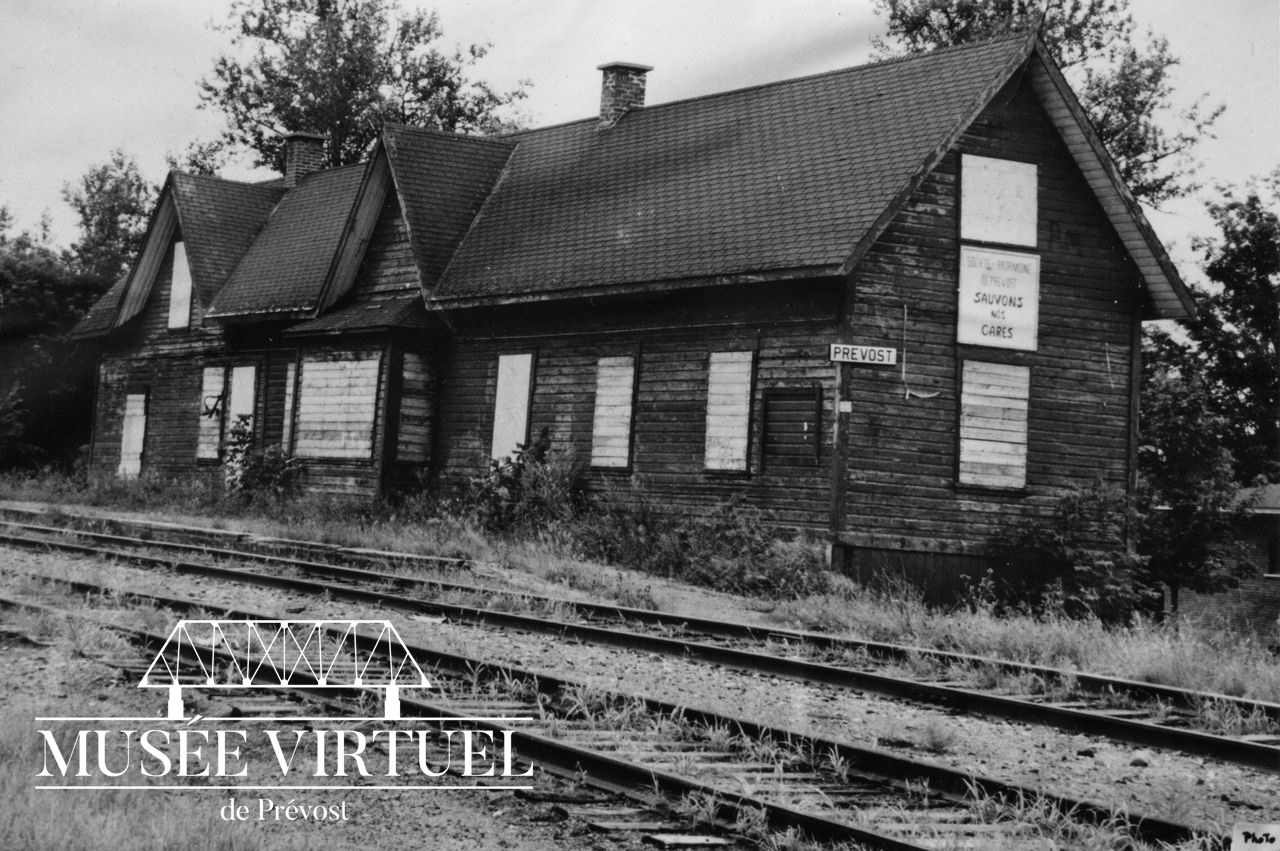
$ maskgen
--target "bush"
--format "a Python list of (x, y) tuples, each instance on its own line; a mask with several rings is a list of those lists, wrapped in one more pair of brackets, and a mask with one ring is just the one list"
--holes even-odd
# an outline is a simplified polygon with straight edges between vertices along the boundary
[(281, 445), (275, 444), (259, 449), (255, 447), (250, 416), (242, 414), (238, 416), (229, 433), (225, 450), (224, 473), (227, 491), (251, 497), (264, 496), (279, 499), (293, 495), (296, 491), (301, 473), (301, 463), (286, 452)]
[(527, 532), (544, 531), (548, 527), (565, 524), (572, 520), (580, 507), (582, 490), (581, 467), (569, 451), (551, 448), (547, 429), (543, 429), (538, 438), (528, 445), (521, 445), (512, 457), (490, 460), (487, 476), (473, 482), (463, 505), (486, 530), (502, 532), (516, 530)]
[(789, 598), (824, 592), (832, 582), (821, 546), (800, 537), (786, 538), (765, 513), (745, 509), (738, 500), (723, 501), (704, 514), (679, 513), (668, 506), (660, 506), (647, 494), (635, 487), (628, 489), (607, 489), (593, 498), (575, 525), (575, 537), (589, 556), (716, 589), (774, 598)]
[(1122, 490), (1096, 483), (1088, 488), (1071, 490), (1060, 497), (1051, 516), (1026, 519), (1002, 534), (996, 541), (999, 569), (989, 572), (978, 587), (981, 601), (1000, 607), (1020, 606), (1035, 612), (1059, 611), (1071, 617), (1096, 617), (1108, 623), (1125, 622), (1137, 612), (1156, 608), (1160, 592), (1148, 582), (1145, 558), (1132, 551), (1126, 544), (1126, 527), (1130, 520), (1127, 496)]

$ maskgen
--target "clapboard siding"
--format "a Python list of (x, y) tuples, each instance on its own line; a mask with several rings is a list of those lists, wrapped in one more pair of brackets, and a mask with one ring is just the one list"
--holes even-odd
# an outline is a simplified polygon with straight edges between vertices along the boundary
[[(331, 356), (331, 350), (351, 351), (350, 342), (294, 340), (283, 336), (284, 323), (258, 323), (226, 329), (214, 323), (202, 324), (204, 306), (193, 296), (191, 328), (168, 329), (168, 318), (174, 254), (172, 246), (159, 255), (157, 279), (139, 315), (106, 344), (100, 368), (92, 462), (95, 470), (114, 475), (119, 463), (125, 394), (149, 391), (147, 432), (142, 473), (163, 476), (203, 475), (213, 482), (221, 476), (217, 457), (198, 461), (201, 392), (205, 367), (219, 369), (229, 376), (231, 367), (253, 365), (257, 371), (254, 404), (254, 435), (266, 445), (308, 440), (287, 421), (289, 406), (296, 406), (297, 395), (289, 396), (301, 357)], [(341, 459), (304, 459), (303, 487), (310, 490), (366, 495), (379, 491), (388, 384), (379, 366), (374, 391), (374, 411), (342, 411), (343, 416), (361, 416), (360, 433), (368, 422), (370, 437), (350, 440), (362, 457)], [(349, 298), (373, 298), (417, 290), (418, 277), (399, 204), (391, 197), (383, 205)], [(408, 427), (406, 440), (429, 446), (430, 433), (422, 431), (430, 417), (421, 410), (422, 392), (404, 408)], [(386, 347), (385, 334), (365, 334), (361, 351), (382, 361)], [(206, 424), (206, 442), (216, 441)]]
[[(899, 372), (853, 369), (843, 539), (856, 546), (894, 550), (981, 551), (990, 537), (1015, 518), (1051, 511), (1057, 490), (1099, 479), (1123, 486), (1128, 478), (1131, 428), (1130, 381), (1136, 365), (1132, 342), (1138, 299), (1137, 272), (1046, 115), (1025, 85), (1002, 107), (987, 110), (928, 178), (855, 270), (851, 328), (861, 344), (902, 347), (904, 303), (907, 307), (906, 343), (908, 383), (913, 390), (938, 396), (906, 399)], [(960, 152), (1037, 163), (1039, 200), (1036, 247), (1041, 262), (1038, 351), (1022, 352), (956, 344), (956, 290), (959, 265)], [(1026, 486), (1020, 493), (968, 492), (960, 482), (962, 364), (965, 360), (1017, 364), (1031, 369), (1026, 436)]]
[(314, 353), (304, 353), (301, 362), (294, 439), (295, 453), (301, 458), (322, 460), (341, 459), (372, 460), (375, 442), (373, 433), (375, 421), (381, 368), (381, 353), (377, 350)]
[[(579, 310), (528, 308), (488, 316), (485, 325), (458, 328), (454, 351), (442, 372), (436, 464), (443, 488), (458, 489), (486, 468), (493, 419), (498, 355), (532, 352), (535, 356), (530, 433), (535, 436), (546, 428), (553, 447), (568, 450), (585, 465), (592, 457), (597, 377), (601, 358), (635, 358), (631, 467), (619, 470), (593, 469), (586, 474), (590, 490), (633, 481), (660, 504), (676, 511), (705, 511), (718, 500), (739, 497), (747, 505), (773, 512), (782, 523), (820, 527), (826, 520), (830, 490), (830, 444), (822, 445), (820, 465), (763, 470), (759, 462), (763, 393), (779, 389), (810, 391), (816, 386), (833, 387), (834, 373), (826, 346), (835, 330), (840, 296), (839, 282), (805, 282), (782, 288), (764, 285), (715, 294), (693, 294), (644, 306), (598, 306)], [(738, 476), (705, 470), (707, 387), (711, 354), (724, 351), (755, 352), (755, 377), (751, 400), (749, 476)], [(823, 394), (823, 434), (831, 434), (832, 395)]]
[(398, 200), (392, 192), (384, 202), (379, 219), (371, 236), (364, 259), (353, 284), (353, 292), (358, 296), (397, 294), (418, 289), (418, 275), (405, 223)]
[(606, 468), (624, 468), (630, 465), (630, 457), (633, 405), (635, 386), (635, 356), (600, 357), (597, 363), (592, 431), (591, 466)]
[(197, 460), (217, 461), (221, 456), (223, 415), (225, 408), (225, 391), (226, 369), (221, 365), (203, 367), (202, 371), (197, 442)]
[(431, 431), (435, 401), (435, 385), (433, 369), (422, 354), (407, 351), (403, 356), (401, 392), (399, 402), (399, 420), (397, 433), (396, 461), (424, 465), (430, 460)]

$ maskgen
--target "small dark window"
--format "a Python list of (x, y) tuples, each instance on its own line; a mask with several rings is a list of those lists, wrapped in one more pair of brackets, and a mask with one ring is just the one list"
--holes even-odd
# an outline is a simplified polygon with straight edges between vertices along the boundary
[(791, 469), (812, 468), (818, 466), (822, 439), (822, 400), (821, 387), (803, 389), (766, 389), (763, 394), (764, 406), (763, 463), (765, 472), (784, 472)]

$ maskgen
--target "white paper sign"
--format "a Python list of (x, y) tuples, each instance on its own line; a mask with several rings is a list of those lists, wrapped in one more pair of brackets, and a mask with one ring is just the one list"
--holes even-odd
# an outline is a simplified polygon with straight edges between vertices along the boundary
[(969, 155), (963, 155), (961, 169), (961, 239), (1031, 246), (1037, 245), (1037, 166), (1031, 163)]
[(1037, 255), (966, 246), (961, 248), (957, 337), (959, 343), (1033, 351), (1037, 348), (1039, 285), (1039, 259)]

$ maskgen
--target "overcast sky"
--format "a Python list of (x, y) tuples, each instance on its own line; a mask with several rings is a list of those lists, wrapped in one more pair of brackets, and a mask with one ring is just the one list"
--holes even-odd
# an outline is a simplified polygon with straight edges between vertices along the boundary
[[(227, 21), (228, 0), (4, 0), (0, 15), (6, 49), (0, 60), (0, 204), (8, 204), (20, 227), (32, 227), (45, 209), (53, 215), (55, 240), (64, 243), (76, 238), (74, 216), (59, 196), (61, 186), (118, 147), (136, 155), (148, 179), (163, 178), (165, 151), (180, 151), (191, 139), (216, 137), (223, 123), (217, 114), (197, 109), (197, 81), (209, 73), (215, 57), (227, 49), (228, 36), (209, 27)], [(447, 46), (488, 41), (493, 47), (476, 74), (503, 89), (525, 78), (533, 83), (522, 109), (533, 126), (592, 116), (599, 103), (599, 64), (617, 59), (656, 66), (649, 76), (648, 103), (657, 103), (859, 64), (870, 59), (870, 39), (884, 30), (884, 20), (874, 15), (869, 0), (410, 0), (404, 4), (438, 9)], [(1131, 0), (1138, 23), (1165, 35), (1181, 61), (1173, 81), (1179, 101), (1187, 104), (1202, 92), (1228, 109), (1216, 126), (1217, 139), (1206, 140), (1199, 149), (1204, 184), (1236, 183), (1280, 166), (1280, 0)], [(1151, 218), (1187, 276), (1195, 278), (1188, 234), (1209, 230), (1201, 198), (1173, 204)], [(252, 177), (241, 167), (226, 176)]]

